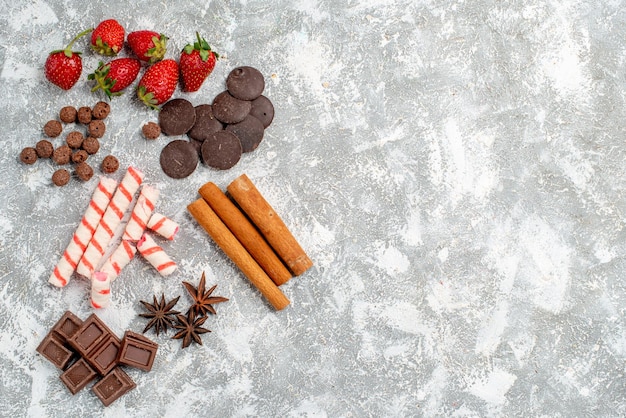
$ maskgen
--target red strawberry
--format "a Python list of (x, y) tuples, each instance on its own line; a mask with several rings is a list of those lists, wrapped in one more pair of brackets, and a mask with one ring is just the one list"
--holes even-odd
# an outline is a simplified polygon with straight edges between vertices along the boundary
[(55, 50), (50, 53), (46, 61), (44, 68), (46, 78), (52, 83), (65, 90), (69, 90), (78, 80), (82, 72), (82, 60), (80, 56), (81, 52), (72, 51), (71, 49), (76, 40), (94, 30), (90, 28), (78, 34), (67, 46), (64, 50)]
[(106, 64), (100, 62), (98, 67), (93, 73), (88, 76), (88, 80), (94, 80), (98, 83), (92, 88), (92, 92), (102, 89), (109, 99), (113, 96), (118, 96), (122, 94), (122, 90), (126, 88), (137, 78), (141, 65), (139, 60), (131, 58), (117, 58)]
[(200, 37), (199, 33), (196, 31), (197, 41), (193, 45), (189, 44), (185, 46), (180, 57), (180, 69), (183, 85), (183, 90), (187, 92), (194, 92), (198, 90), (209, 75), (210, 75), (214, 68), (219, 55), (211, 50), (211, 48), (205, 39)]
[(118, 54), (123, 47), (125, 36), (125, 30), (115, 19), (109, 19), (101, 22), (93, 31), (91, 37), (91, 45), (94, 51), (102, 55), (112, 56)]
[(154, 64), (148, 68), (140, 80), (137, 90), (137, 95), (140, 100), (148, 106), (157, 110), (159, 105), (167, 101), (173, 94), (176, 88), (178, 80), (178, 65), (174, 59), (165, 59)]
[(129, 33), (127, 39), (129, 46), (134, 53), (140, 60), (152, 63), (162, 60), (166, 52), (166, 46), (168, 37), (153, 31), (145, 30), (142, 30)]

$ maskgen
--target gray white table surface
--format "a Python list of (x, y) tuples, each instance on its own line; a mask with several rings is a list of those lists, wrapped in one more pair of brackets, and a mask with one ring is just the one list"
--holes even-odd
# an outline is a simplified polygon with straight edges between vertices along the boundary
[[(614, 417), (626, 415), (625, 353), (626, 199), (626, 9), (621, 1), (374, 0), (362, 1), (217, 1), (155, 2), (3, 1), (0, 23), (0, 380), (0, 417), (147, 416), (379, 417), (386, 416), (464, 417)], [(86, 75), (100, 61), (81, 40), (85, 72), (75, 88), (65, 93), (44, 80), (42, 67), (49, 50), (64, 46), (73, 35), (105, 18), (117, 18), (128, 30), (154, 29), (170, 36), (168, 57), (174, 57), (198, 30), (222, 56), (212, 76), (196, 94), (174, 93), (196, 104), (208, 103), (225, 88), (225, 76), (239, 64), (261, 69), (277, 114), (258, 149), (224, 172), (201, 166), (185, 181), (166, 178), (158, 164), (160, 150), (172, 137), (146, 142), (139, 129), (157, 115), (137, 102), (132, 92), (113, 100), (102, 148), (93, 163), (110, 153), (119, 157), (123, 167), (135, 164), (162, 193), (157, 210), (182, 224), (177, 240), (162, 245), (180, 266), (174, 276), (162, 279), (141, 258), (134, 259), (114, 285), (112, 307), (96, 312), (120, 336), (126, 328), (140, 332), (145, 324), (139, 302), (162, 292), (189, 304), (180, 281), (198, 282), (203, 271), (221, 296), (230, 297), (205, 324), (213, 332), (203, 337), (204, 345), (181, 349), (180, 342), (149, 333), (161, 346), (152, 372), (128, 371), (138, 387), (105, 409), (89, 388), (72, 397), (59, 379), (59, 371), (34, 351), (51, 326), (68, 309), (83, 318), (91, 314), (85, 281), (75, 280), (62, 290), (47, 285), (48, 276), (83, 214), (98, 179), (57, 188), (51, 185), (52, 162), (23, 166), (16, 156), (41, 138), (41, 128), (63, 105), (92, 106), (101, 96), (91, 94)], [(198, 187), (210, 180), (222, 188), (245, 172), (257, 185), (313, 259), (315, 267), (282, 287), (292, 305), (277, 313), (188, 215), (185, 206), (196, 198)]]

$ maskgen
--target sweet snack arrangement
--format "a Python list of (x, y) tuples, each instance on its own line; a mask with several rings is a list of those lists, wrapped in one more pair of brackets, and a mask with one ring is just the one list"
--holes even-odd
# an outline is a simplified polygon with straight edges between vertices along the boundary
[[(160, 166), (167, 177), (181, 181), (195, 171), (199, 161), (214, 169), (226, 170), (235, 166), (244, 154), (257, 150), (274, 117), (274, 106), (264, 94), (265, 82), (262, 72), (252, 66), (241, 66), (231, 70), (225, 81), (226, 89), (215, 96), (211, 104), (194, 105), (184, 97), (171, 98), (180, 81), (182, 94), (198, 91), (215, 66), (219, 56), (197, 32), (195, 42), (184, 47), (177, 59), (167, 58), (168, 37), (155, 31), (143, 29), (129, 32), (116, 19), (108, 19), (77, 35), (65, 49), (50, 53), (44, 67), (46, 79), (64, 90), (71, 89), (80, 78), (82, 67), (81, 55), (71, 49), (80, 38), (88, 39), (92, 52), (112, 59), (101, 62), (87, 78), (93, 93), (103, 95), (111, 102), (98, 101), (93, 107), (64, 105), (56, 118), (45, 123), (43, 130), (46, 138), (20, 152), (21, 163), (31, 165), (46, 157), (58, 166), (73, 164), (73, 172), (61, 166), (52, 175), (53, 185), (67, 185), (74, 176), (87, 183), (94, 177), (93, 157), (106, 143), (100, 143), (108, 132), (104, 120), (114, 114), (115, 99), (135, 84), (137, 105), (158, 110), (158, 121), (150, 121), (136, 129), (148, 140), (156, 140), (163, 135), (178, 137), (165, 144), (160, 153)], [(161, 193), (154, 185), (144, 183), (145, 173), (136, 165), (127, 166), (120, 181), (109, 176), (120, 170), (121, 163), (114, 155), (106, 155), (99, 163), (101, 173), (84, 213), (47, 280), (55, 288), (65, 288), (74, 279), (90, 283), (88, 299), (93, 310), (115, 307), (115, 289), (125, 284), (118, 280), (126, 266), (139, 254), (152, 267), (155, 280), (175, 276), (178, 265), (165, 251), (173, 244), (181, 226), (156, 210)], [(243, 173), (227, 187), (228, 195), (209, 181), (198, 190), (200, 197), (187, 206), (188, 213), (250, 281), (277, 312), (291, 303), (280, 287), (314, 265), (285, 224), (249, 178)], [(126, 330), (121, 339), (94, 313), (83, 321), (68, 310), (41, 342), (36, 351), (62, 371), (60, 379), (73, 395), (96, 380), (91, 389), (106, 407), (137, 386), (125, 371), (128, 366), (149, 372), (154, 366), (158, 350), (156, 342), (132, 330)], [(230, 301), (226, 297), (215, 295), (217, 284), (207, 288), (203, 271), (199, 282), (181, 281), (190, 304), (186, 312), (174, 310), (182, 297), (153, 296), (151, 301), (138, 300), (145, 311), (138, 316), (147, 319), (143, 334), (153, 329), (156, 335), (173, 330), (172, 339), (181, 340), (181, 348), (204, 344), (201, 337), (211, 331), (205, 325), (210, 316), (218, 314), (214, 305)], [(69, 126), (62, 144), (53, 144)], [(117, 56), (124, 53), (126, 45), (129, 56)]]

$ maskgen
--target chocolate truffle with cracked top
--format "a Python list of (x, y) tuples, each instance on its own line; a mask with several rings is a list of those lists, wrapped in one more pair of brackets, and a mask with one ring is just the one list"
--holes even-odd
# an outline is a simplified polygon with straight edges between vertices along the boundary
[(64, 106), (60, 111), (59, 116), (62, 122), (67, 123), (73, 123), (76, 121), (78, 112), (76, 108), (72, 106)]
[(58, 137), (61, 133), (63, 128), (60, 122), (56, 120), (50, 120), (44, 125), (43, 129), (46, 136), (53, 138)]
[(82, 145), (82, 149), (86, 151), (88, 154), (92, 155), (98, 152), (98, 151), (100, 147), (99, 140), (93, 136), (89, 136), (83, 141)]
[(54, 149), (53, 145), (50, 141), (43, 139), (45, 140), (42, 140), (38, 141), (35, 147), (37, 154), (39, 158), (49, 158), (52, 156)]
[(22, 150), (20, 154), (20, 158), (21, 162), (22, 162), (29, 165), (33, 164), (37, 161), (38, 157), (36, 149), (32, 147), (27, 147)]
[(84, 162), (82, 162), (77, 165), (75, 170), (77, 175), (81, 180), (86, 181), (90, 180), (93, 176), (94, 172), (93, 168), (88, 164)]
[(88, 126), (88, 131), (90, 136), (92, 136), (96, 138), (100, 138), (104, 135), (106, 128), (106, 127), (103, 121), (99, 120), (96, 119), (91, 121)]
[(68, 170), (64, 169), (58, 169), (53, 173), (52, 178), (53, 183), (57, 186), (63, 186), (67, 184), (69, 182), (70, 178), (70, 174)]
[(89, 124), (92, 120), (92, 112), (91, 108), (85, 106), (78, 108), (78, 112), (77, 117), (79, 122), (83, 124)]
[(71, 159), (73, 163), (79, 164), (84, 162), (88, 159), (88, 155), (90, 155), (84, 150), (76, 150), (72, 155)]
[(109, 115), (110, 111), (110, 105), (105, 102), (101, 101), (97, 103), (96, 104), (92, 110), (92, 114), (93, 118), (101, 120), (104, 119)]
[(161, 129), (159, 125), (157, 123), (153, 122), (147, 122), (142, 128), (142, 132), (145, 138), (151, 140), (157, 139), (161, 134)]
[(53, 151), (52, 159), (56, 164), (60, 165), (64, 165), (69, 163), (71, 158), (72, 152), (69, 146), (63, 145)]
[(81, 132), (77, 131), (73, 131), (68, 134), (66, 138), (66, 142), (69, 147), (73, 149), (78, 149), (81, 147), (84, 140), (84, 136)]
[(101, 168), (104, 173), (110, 174), (116, 172), (119, 167), (119, 162), (117, 158), (116, 157), (112, 155), (108, 155), (103, 159), (102, 163)]

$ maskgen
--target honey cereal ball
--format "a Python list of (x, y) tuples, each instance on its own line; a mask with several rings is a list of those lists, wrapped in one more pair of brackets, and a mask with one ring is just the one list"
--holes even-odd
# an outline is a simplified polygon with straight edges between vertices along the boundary
[(101, 120), (106, 118), (109, 115), (110, 111), (110, 106), (108, 103), (100, 101), (100, 102), (96, 103), (92, 111), (92, 114), (93, 118)]
[(89, 136), (83, 141), (82, 145), (82, 149), (86, 151), (88, 154), (92, 155), (98, 152), (98, 151), (100, 147), (99, 140), (93, 136)]
[(85, 162), (87, 159), (89, 154), (84, 150), (78, 150), (73, 153), (71, 159), (73, 163), (79, 164)]
[(94, 172), (91, 166), (84, 162), (82, 162), (77, 165), (75, 170), (77, 175), (81, 180), (86, 181), (90, 180), (93, 176)]
[(53, 183), (57, 186), (63, 186), (67, 184), (69, 182), (70, 178), (70, 174), (68, 170), (64, 169), (58, 169), (53, 173), (52, 178)]
[(78, 112), (76, 108), (72, 106), (64, 106), (60, 111), (59, 116), (62, 122), (67, 123), (73, 123), (76, 121)]
[(61, 134), (62, 130), (62, 126), (60, 122), (56, 120), (50, 120), (45, 124), (43, 129), (46, 136), (53, 138), (57, 137)]
[(153, 122), (147, 122), (142, 128), (142, 132), (145, 138), (148, 139), (153, 140), (158, 138), (161, 134), (161, 129), (160, 127), (157, 123)]
[(110, 174), (116, 172), (119, 167), (119, 163), (118, 159), (114, 156), (112, 155), (108, 155), (103, 159), (102, 164), (102, 171), (105, 173)]
[(38, 141), (35, 147), (37, 154), (39, 158), (50, 158), (52, 155), (54, 150), (53, 145), (50, 141), (43, 139), (45, 140), (42, 140)]
[(100, 138), (104, 135), (106, 128), (106, 127), (103, 121), (99, 120), (93, 120), (89, 123), (88, 127), (89, 135), (94, 137), (96, 138)]
[(27, 147), (22, 150), (20, 154), (20, 158), (21, 162), (22, 162), (29, 165), (33, 164), (37, 161), (38, 157), (36, 149), (32, 147)]
[(85, 107), (80, 107), (78, 110), (77, 117), (79, 122), (83, 124), (89, 124), (92, 120), (92, 112), (91, 108), (84, 106)]
[(84, 136), (81, 132), (77, 131), (73, 131), (68, 134), (66, 138), (66, 142), (69, 147), (73, 149), (78, 149), (81, 147), (84, 140)]
[(70, 147), (66, 145), (62, 145), (53, 151), (52, 159), (56, 164), (61, 165), (69, 164), (72, 153)]

